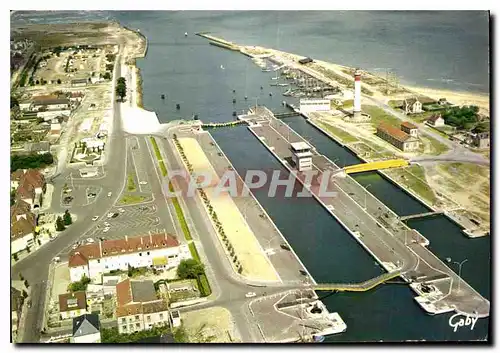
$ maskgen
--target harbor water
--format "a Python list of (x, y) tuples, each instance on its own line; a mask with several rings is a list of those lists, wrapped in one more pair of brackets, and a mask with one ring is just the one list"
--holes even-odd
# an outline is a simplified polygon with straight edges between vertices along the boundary
[[(420, 78), (435, 76), (434, 69), (443, 67), (440, 55), (428, 55), (424, 73), (407, 70), (405, 63), (417, 63), (420, 53), (414, 53), (417, 49), (392, 55), (384, 54), (384, 48), (396, 48), (401, 39), (381, 24), (388, 21), (398, 28), (404, 38), (414, 38), (420, 49), (434, 54), (433, 46), (447, 45), (448, 53), (459, 53), (456, 65), (479, 67), (487, 57), (487, 21), (482, 13), (471, 13), (478, 21), (460, 21), (462, 14), (441, 15), (430, 13), (397, 15), (386, 13), (362, 15), (379, 31), (377, 36), (363, 39), (362, 34), (369, 29), (366, 24), (356, 31), (347, 33), (354, 14), (336, 13), (315, 20), (312, 12), (292, 21), (289, 16), (300, 16), (301, 13), (280, 15), (281, 28), (269, 24), (271, 14), (252, 12), (243, 18), (234, 14), (187, 12), (100, 12), (90, 19), (116, 19), (130, 28), (137, 28), (149, 39), (148, 57), (138, 61), (143, 81), (144, 107), (157, 113), (160, 122), (190, 118), (196, 113), (203, 122), (221, 122), (234, 120), (233, 112), (240, 114), (255, 104), (264, 105), (275, 112), (285, 111), (282, 100), (294, 103), (295, 99), (281, 96), (287, 88), (270, 86), (274, 72), (264, 72), (246, 56), (210, 45), (208, 41), (194, 35), (195, 31), (210, 31), (234, 42), (274, 47), (335, 62), (370, 67), (398, 67), (408, 82), (440, 88), (488, 91), (487, 70), (460, 70), (455, 67), (442, 74), (464, 84), (459, 87), (438, 87), (434, 81), (425, 82)], [(448, 322), (453, 313), (429, 316), (412, 300), (415, 295), (405, 284), (385, 284), (367, 293), (337, 293), (323, 299), (329, 310), (339, 313), (348, 326), (347, 332), (326, 338), (326, 342), (421, 340), (433, 341), (454, 340), (483, 340), (488, 336), (489, 319), (479, 319), (473, 330), (464, 326), (455, 332)], [(384, 272), (379, 265), (323, 207), (312, 198), (289, 199), (267, 197), (267, 190), (257, 190), (256, 196), (317, 282), (361, 281)], [(442, 215), (427, 219), (412, 220), (408, 223), (430, 240), (430, 248), (441, 260), (449, 257), (454, 261), (469, 260), (462, 268), (462, 278), (484, 296), (490, 300), (490, 237), (470, 239), (463, 235), (460, 228)], [(280, 170), (286, 175), (284, 168), (244, 126), (211, 130), (212, 135), (238, 171), (243, 174), (247, 169)], [(399, 215), (407, 215), (426, 211), (426, 207), (377, 173), (358, 174), (354, 178)], [(361, 162), (356, 156), (317, 130), (300, 117), (283, 120), (314, 144), (318, 150), (332, 160), (347, 165)], [(347, 43), (359, 40), (366, 52), (361, 55)], [(459, 40), (466, 41), (478, 49), (463, 50)], [(462, 26), (473, 25), (471, 32), (464, 33)], [(19, 21), (29, 21), (29, 15), (22, 14)], [(65, 15), (58, 14), (58, 21), (64, 21)], [(470, 36), (481, 38), (472, 43)], [(329, 40), (330, 35), (337, 39), (335, 43)], [(423, 43), (427, 37), (432, 44)], [(321, 297), (328, 293), (317, 293)]]

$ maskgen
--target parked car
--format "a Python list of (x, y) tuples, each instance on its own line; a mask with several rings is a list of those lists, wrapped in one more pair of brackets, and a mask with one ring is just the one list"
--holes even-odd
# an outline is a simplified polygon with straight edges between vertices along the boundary
[(110, 197), (112, 196), (112, 192), (108, 192), (107, 196)]
[(107, 233), (109, 231), (110, 227), (107, 227), (103, 229), (103, 233)]
[(53, 261), (57, 263), (58, 262), (60, 261), (60, 257), (58, 256), (57, 256), (53, 258)]
[(139, 184), (141, 185), (145, 185), (148, 183), (145, 181), (140, 181)]
[(252, 292), (249, 292), (245, 294), (246, 299), (247, 298), (251, 298), (256, 296), (256, 293)]
[(121, 213), (124, 213), (126, 211), (122, 208), (121, 208), (117, 210)]
[(289, 244), (283, 243), (281, 244), (280, 245), (280, 246), (282, 249), (290, 251), (291, 250), (289, 246), (287, 245)]
[(94, 216), (93, 218), (92, 216), (92, 221), (97, 221), (95, 220), (99, 219), (99, 216)]
[(112, 218), (114, 218), (118, 217), (119, 213), (116, 212), (112, 214)]
[(92, 238), (88, 238), (86, 239), (87, 243), (92, 244), (90, 243), (94, 243), (94, 239)]
[(78, 248), (79, 244), (77, 243), (73, 245), (72, 248), (73, 249), (74, 249)]
[(105, 227), (110, 227), (110, 224), (108, 222), (104, 222)]
[(107, 217), (110, 218), (112, 217), (114, 213), (111, 212), (107, 214)]

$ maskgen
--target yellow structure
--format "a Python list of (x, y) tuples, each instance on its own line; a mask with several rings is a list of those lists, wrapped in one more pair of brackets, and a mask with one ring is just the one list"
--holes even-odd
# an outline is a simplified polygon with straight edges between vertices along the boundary
[(393, 160), (388, 160), (372, 162), (348, 166), (343, 169), (346, 174), (350, 174), (363, 172), (383, 169), (394, 168), (406, 167), (410, 164), (407, 160), (401, 159), (397, 159)]
[(385, 273), (377, 277), (371, 279), (364, 282), (352, 284), (334, 284), (336, 283), (328, 284), (320, 284), (314, 285), (314, 290), (329, 291), (342, 291), (363, 292), (368, 291), (381, 284), (387, 281), (396, 277), (400, 276), (400, 271)]

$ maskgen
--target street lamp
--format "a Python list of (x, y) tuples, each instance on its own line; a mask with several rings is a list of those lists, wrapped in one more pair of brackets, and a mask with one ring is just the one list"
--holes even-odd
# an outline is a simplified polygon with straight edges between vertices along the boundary
[(367, 208), (367, 196), (368, 192), (367, 190), (369, 186), (370, 188), (371, 184), (368, 184), (365, 188), (364, 186), (365, 191), (364, 206), (365, 211)]
[(460, 291), (460, 285), (462, 280), (461, 276), (461, 272), (462, 266), (464, 263), (468, 261), (468, 259), (466, 259), (460, 262), (455, 261), (452, 263), (458, 264), (459, 266), (459, 274), (458, 274), (459, 276), (458, 291)]

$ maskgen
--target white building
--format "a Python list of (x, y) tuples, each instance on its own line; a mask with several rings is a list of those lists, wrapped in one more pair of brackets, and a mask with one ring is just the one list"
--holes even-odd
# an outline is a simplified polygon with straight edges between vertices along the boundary
[(295, 143), (291, 143), (292, 158), (298, 170), (301, 171), (312, 170), (312, 159), (311, 146), (304, 142), (297, 142)]
[(179, 310), (173, 310), (170, 312), (171, 320), (171, 326), (175, 328), (181, 326), (181, 318)]
[(72, 343), (101, 343), (100, 325), (99, 318), (97, 314), (85, 314), (78, 317), (73, 318), (73, 334), (69, 341)]
[(97, 149), (102, 150), (104, 147), (104, 141), (94, 138), (85, 138), (80, 141), (84, 143), (88, 149)]
[(72, 282), (79, 281), (84, 275), (96, 282), (100, 282), (102, 274), (107, 273), (113, 270), (121, 270), (126, 271), (131, 266), (137, 268), (154, 266), (155, 268), (164, 269), (177, 267), (181, 260), (192, 258), (187, 244), (181, 244), (171, 235), (164, 233), (152, 234), (143, 236), (120, 239), (100, 241), (96, 243), (81, 246), (71, 251), (68, 264), (70, 271), (70, 278)]
[(300, 105), (300, 112), (304, 113), (313, 112), (326, 111), (330, 111), (331, 109), (331, 103), (330, 99), (300, 99), (299, 103)]
[(427, 119), (426, 123), (431, 126), (436, 127), (442, 127), (445, 125), (445, 121), (444, 120), (441, 116), (440, 114), (435, 114), (433, 115)]
[(413, 114), (422, 113), (422, 103), (416, 98), (411, 98), (409, 99), (405, 99), (404, 102), (403, 107), (406, 114)]
[(117, 284), (116, 289), (117, 304), (116, 313), (119, 334), (136, 332), (150, 329), (155, 326), (162, 326), (168, 324), (170, 319), (169, 315), (167, 302), (157, 297), (153, 280), (137, 281), (127, 279)]
[(65, 110), (59, 110), (41, 111), (37, 112), (37, 117), (40, 118), (44, 118), (44, 121), (47, 121), (52, 119), (58, 116), (70, 116), (71, 112), (71, 110), (67, 109)]

